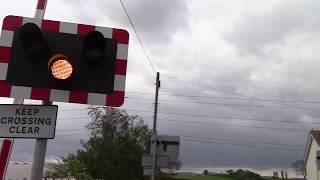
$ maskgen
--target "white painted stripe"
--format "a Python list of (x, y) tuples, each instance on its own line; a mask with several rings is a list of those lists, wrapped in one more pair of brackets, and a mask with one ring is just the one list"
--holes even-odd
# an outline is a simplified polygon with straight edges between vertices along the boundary
[(126, 76), (122, 75), (117, 75), (116, 73), (114, 81), (114, 91), (125, 91), (125, 86)]
[(96, 27), (95, 30), (101, 32), (104, 36), (106, 38), (112, 39), (112, 35), (113, 29), (112, 28), (100, 27)]
[(12, 97), (20, 99), (30, 99), (31, 95), (31, 87), (16, 86), (12, 86), (11, 91), (10, 97)]
[(44, 17), (44, 13), (46, 12), (42, 9), (37, 9), (36, 12), (35, 17), (41, 19), (45, 18)]
[(43, 19), (33, 18), (28, 18), (24, 17), (23, 20), (22, 24), (30, 23), (34, 23), (35, 24), (40, 28), (41, 28), (42, 20)]
[(69, 97), (70, 91), (62, 90), (51, 89), (50, 96), (50, 101), (54, 101), (69, 102)]
[(118, 44), (117, 51), (116, 59), (120, 59), (127, 60), (128, 54), (128, 44)]
[(73, 34), (77, 34), (78, 24), (71, 23), (61, 22), (60, 25), (59, 32)]
[(1, 31), (0, 42), (0, 46), (6, 47), (10, 47), (12, 46), (13, 36), (14, 32), (12, 31), (3, 30)]
[(5, 80), (7, 75), (8, 63), (0, 63), (0, 80)]
[(87, 102), (88, 104), (97, 105), (103, 105), (103, 107), (106, 103), (107, 94), (106, 96), (106, 94), (90, 93), (88, 93), (88, 102)]

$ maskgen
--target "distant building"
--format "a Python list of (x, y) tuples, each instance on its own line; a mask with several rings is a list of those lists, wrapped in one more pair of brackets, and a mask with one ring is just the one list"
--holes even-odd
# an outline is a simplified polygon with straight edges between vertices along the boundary
[(32, 165), (29, 163), (9, 163), (9, 164), (7, 168), (6, 176), (5, 180), (30, 180), (31, 170)]
[[(9, 163), (6, 174), (5, 180), (30, 180), (32, 164), (30, 163), (19, 163), (15, 162), (17, 163)], [(76, 180), (73, 178), (55, 178), (54, 180)], [(53, 180), (52, 178), (43, 178), (43, 180)], [(47, 169), (47, 167), (45, 166), (44, 173)]]
[(318, 130), (311, 130), (309, 134), (308, 141), (304, 157), (305, 171), (307, 180), (320, 180), (320, 176), (319, 172), (320, 168), (320, 131)]

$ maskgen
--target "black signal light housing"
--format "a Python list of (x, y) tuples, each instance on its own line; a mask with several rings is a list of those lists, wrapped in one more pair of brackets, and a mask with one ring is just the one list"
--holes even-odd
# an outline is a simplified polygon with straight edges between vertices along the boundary
[(101, 33), (97, 31), (91, 31), (85, 38), (83, 44), (83, 48), (82, 50), (84, 58), (86, 59), (88, 63), (93, 64), (101, 63), (105, 57), (106, 45), (105, 38), (102, 33)]
[(74, 34), (46, 31), (40, 30), (36, 24), (31, 23), (27, 23), (14, 31), (11, 53), (6, 80), (7, 83), (11, 85), (66, 90), (83, 91), (104, 94), (112, 93), (114, 89), (115, 71), (115, 67), (117, 52), (117, 42), (112, 39), (105, 38), (102, 33), (95, 31), (90, 32), (86, 35)]
[(26, 23), (21, 27), (19, 32), (21, 44), (22, 46), (25, 50), (28, 56), (32, 57), (33, 59), (39, 57), (43, 57), (43, 56), (48, 54), (49, 49), (48, 48), (48, 44), (46, 40), (38, 26), (32, 23)]

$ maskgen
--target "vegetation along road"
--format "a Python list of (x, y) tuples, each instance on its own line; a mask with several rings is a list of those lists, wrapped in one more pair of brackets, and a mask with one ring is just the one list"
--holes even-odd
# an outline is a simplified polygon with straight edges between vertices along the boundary
[(178, 180), (235, 180), (230, 178), (225, 177), (217, 176), (178, 176), (173, 179)]

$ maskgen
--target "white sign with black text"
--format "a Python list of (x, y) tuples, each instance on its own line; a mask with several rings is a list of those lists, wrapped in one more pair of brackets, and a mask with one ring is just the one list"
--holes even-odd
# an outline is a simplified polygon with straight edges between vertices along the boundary
[(7, 104), (0, 104), (0, 137), (5, 138), (33, 138), (37, 139), (38, 138), (53, 139), (55, 135), (56, 120), (57, 116), (58, 106), (54, 105), (29, 105)]

